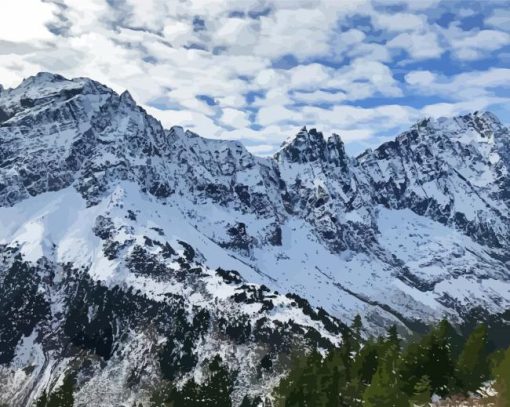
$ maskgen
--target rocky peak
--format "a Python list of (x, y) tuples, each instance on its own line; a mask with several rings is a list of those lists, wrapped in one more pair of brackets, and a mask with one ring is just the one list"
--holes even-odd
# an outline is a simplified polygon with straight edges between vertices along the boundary
[(323, 133), (313, 128), (309, 130), (304, 126), (294, 137), (283, 143), (280, 151), (275, 154), (275, 159), (278, 161), (282, 160), (289, 162), (301, 163), (321, 161), (331, 162), (337, 164), (344, 162), (347, 158), (345, 151), (344, 145), (339, 135), (334, 134), (327, 139), (323, 136)]
[[(66, 101), (78, 95), (114, 95), (113, 91), (105, 86), (88, 78), (83, 78), (67, 79), (59, 75), (43, 72), (41, 72), (24, 80), (20, 85), (15, 88), (7, 89), (0, 93), (0, 108), (9, 116), (13, 116), (20, 112), (25, 111), (34, 113), (42, 106), (52, 108), (61, 102)], [(37, 109), (31, 110), (35, 106)]]
[(473, 137), (466, 137), (466, 135), (471, 136), (477, 136), (474, 138), (480, 138), (476, 141), (486, 142), (493, 137), (494, 133), (503, 127), (500, 121), (493, 113), (485, 111), (477, 111), (454, 117), (442, 117), (435, 119), (429, 118), (419, 121), (410, 129), (427, 134), (431, 134), (440, 136), (445, 135), (463, 142), (469, 142), (474, 141)]
[(137, 105), (135, 101), (129, 91), (125, 90), (120, 96), (121, 101), (132, 107), (136, 107)]
[(61, 75), (48, 72), (40, 72), (36, 74), (25, 79), (23, 82), (24, 83), (32, 84), (37, 83), (47, 83), (60, 82), (67, 81), (67, 79), (62, 76)]

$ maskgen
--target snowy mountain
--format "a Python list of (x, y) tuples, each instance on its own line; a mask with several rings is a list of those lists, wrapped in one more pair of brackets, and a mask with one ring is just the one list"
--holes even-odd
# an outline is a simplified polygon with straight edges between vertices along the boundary
[(128, 92), (119, 95), (99, 83), (83, 78), (69, 80), (57, 75), (41, 73), (24, 81), (18, 88), (0, 90), (0, 295), (3, 318), (0, 324), (0, 401), (22, 406), (61, 383), (67, 371), (79, 372), (77, 401), (94, 405), (128, 405), (148, 397), (160, 378), (178, 381), (193, 375), (199, 382), (206, 362), (218, 353), (229, 367), (238, 371), (233, 399), (266, 394), (285, 367), (285, 357), (301, 346), (325, 348), (337, 344), (345, 327), (359, 312), (369, 333), (377, 333), (394, 323), (406, 334), (444, 316), (460, 324), (474, 313), (481, 317), (502, 314), (510, 305), (510, 276), (508, 248), (510, 241), (510, 132), (488, 111), (453, 118), (421, 121), (395, 139), (357, 157), (347, 156), (340, 135), (325, 138), (319, 131), (304, 128), (271, 158), (254, 157), (238, 142), (206, 139), (177, 127), (166, 130), (133, 101)]

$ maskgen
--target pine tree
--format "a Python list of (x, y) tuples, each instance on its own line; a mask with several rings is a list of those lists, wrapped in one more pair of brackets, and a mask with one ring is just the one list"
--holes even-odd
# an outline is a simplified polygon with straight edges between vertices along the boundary
[(429, 377), (432, 391), (433, 392), (442, 396), (449, 394), (454, 389), (455, 379), (455, 363), (451, 345), (454, 339), (454, 331), (450, 324), (444, 319), (430, 333), (423, 337), (420, 342), (410, 344), (403, 353), (400, 371), (403, 378), (403, 389), (409, 395), (413, 394), (416, 383), (425, 375)]
[(498, 394), (497, 397), (497, 407), (510, 407), (510, 346), (506, 351), (503, 359), (499, 365), (496, 369), (495, 374), (496, 383), (495, 384), (496, 390)]
[(73, 407), (74, 401), (73, 390), (74, 392), (74, 378), (69, 374), (64, 377), (62, 386), (54, 392), (49, 395), (45, 392), (40, 396), (36, 403), (36, 407)]
[(390, 346), (393, 346), (400, 350), (401, 345), (401, 341), (399, 337), (396, 325), (392, 325), (388, 330), (386, 341)]
[(210, 375), (207, 383), (203, 386), (202, 393), (202, 399), (207, 407), (231, 407), (231, 402), (230, 396), (233, 389), (233, 382), (232, 377), (228, 369), (223, 366), (221, 358), (218, 354), (211, 362), (209, 366)]
[(203, 407), (207, 406), (203, 402), (201, 389), (199, 385), (192, 379), (186, 382), (183, 386), (180, 392), (179, 391), (175, 392), (173, 399), (171, 401), (170, 405), (175, 407), (179, 406), (196, 407)]
[(276, 406), (280, 407), (291, 406), (293, 401), (299, 402), (302, 397), (301, 379), (307, 366), (307, 356), (294, 356), (292, 359), (292, 363), (288, 373), (285, 377), (281, 379), (273, 394), (275, 399)]
[(39, 398), (36, 403), (36, 407), (46, 407), (48, 402), (48, 399), (46, 391), (44, 391)]
[(416, 383), (412, 399), (413, 403), (418, 406), (422, 407), (428, 406), (430, 402), (431, 398), (431, 391), (430, 380), (428, 376), (422, 376), (418, 382)]
[(409, 401), (407, 397), (401, 390), (399, 376), (397, 369), (398, 351), (395, 347), (391, 347), (384, 356), (374, 376), (371, 385), (364, 391), (363, 399), (365, 407), (409, 407)]
[(455, 363), (453, 355), (452, 342), (453, 342), (452, 333), (454, 330), (447, 320), (442, 320), (436, 329), (432, 333), (428, 346), (429, 357), (426, 363), (426, 368), (424, 374), (428, 375), (431, 381), (432, 390), (439, 395), (447, 395), (454, 388), (455, 368)]
[(358, 313), (354, 318), (351, 327), (353, 342), (353, 347), (357, 350), (355, 351), (359, 350), (362, 338), (361, 333), (363, 327), (362, 322), (361, 316)]
[[(294, 360), (293, 365), (288, 374), (285, 378), (281, 380), (274, 393), (276, 407), (322, 407), (327, 406), (331, 396), (335, 398), (335, 384), (331, 381), (334, 375), (331, 369), (332, 364), (325, 364), (320, 354), (316, 350), (305, 357), (299, 357)], [(339, 353), (336, 356), (342, 361), (344, 356)]]
[(458, 360), (457, 367), (457, 376), (462, 390), (467, 391), (476, 391), (480, 386), (488, 377), (489, 370), (488, 359), (488, 335), (486, 325), (480, 325), (473, 330), (468, 338)]
[(370, 338), (356, 355), (353, 365), (353, 376), (359, 379), (362, 384), (367, 385), (371, 382), (372, 378), (376, 371), (378, 366), (380, 354), (385, 352), (380, 345), (371, 339)]
[(262, 404), (262, 400), (260, 396), (256, 396), (256, 397), (252, 399), (250, 396), (246, 395), (243, 399), (239, 407), (257, 407)]
[(331, 351), (324, 360), (322, 366), (322, 376), (321, 385), (325, 398), (325, 406), (332, 407), (339, 407), (346, 406), (350, 407), (353, 405), (350, 400), (351, 389), (348, 388), (346, 369), (344, 365), (344, 359), (338, 350)]

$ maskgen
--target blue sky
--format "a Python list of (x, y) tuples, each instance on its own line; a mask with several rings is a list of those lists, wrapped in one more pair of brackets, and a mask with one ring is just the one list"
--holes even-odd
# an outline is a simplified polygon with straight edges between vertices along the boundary
[(39, 71), (52, 71), (68, 77), (87, 76), (104, 83), (119, 92), (128, 89), (135, 99), (166, 126), (181, 125), (206, 137), (241, 140), (254, 153), (265, 155), (274, 152), (282, 142), (304, 125), (317, 128), (326, 134), (339, 133), (352, 154), (377, 145), (424, 117), (450, 116), (482, 109), (492, 110), (506, 123), (510, 123), (510, 11), (509, 0), (234, 0), (2, 0), (0, 19), (0, 83), (5, 87), (15, 87), (22, 79)]

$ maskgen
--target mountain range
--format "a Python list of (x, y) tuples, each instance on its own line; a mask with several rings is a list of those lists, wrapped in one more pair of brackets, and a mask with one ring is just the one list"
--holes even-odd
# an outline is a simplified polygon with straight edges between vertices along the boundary
[(76, 402), (99, 406), (127, 405), (149, 398), (152, 387), (160, 380), (178, 381), (193, 376), (199, 382), (204, 365), (216, 355), (237, 372), (232, 400), (238, 405), (245, 396), (266, 396), (284, 370), (287, 357), (297, 349), (335, 347), (357, 314), (362, 316), (365, 336), (378, 334), (395, 324), (403, 336), (425, 331), (431, 323), (445, 317), (460, 327), (474, 319), (490, 319), (506, 326), (510, 301), (510, 131), (491, 112), (476, 112), (458, 117), (421, 120), (394, 139), (356, 157), (349, 156), (339, 135), (324, 136), (319, 130), (304, 128), (287, 140), (273, 157), (255, 157), (239, 142), (203, 138), (178, 126), (166, 129), (135, 102), (127, 91), (119, 95), (104, 85), (86, 78), (69, 79), (41, 72), (12, 89), (0, 90), (0, 311), (0, 402), (23, 407), (62, 383), (69, 371), (77, 374)]

